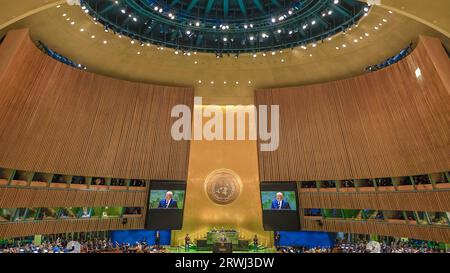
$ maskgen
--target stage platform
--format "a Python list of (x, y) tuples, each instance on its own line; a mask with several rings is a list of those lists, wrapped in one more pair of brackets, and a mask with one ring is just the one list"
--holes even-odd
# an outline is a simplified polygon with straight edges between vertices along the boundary
[[(188, 251), (190, 252), (185, 252), (185, 250), (184, 246), (180, 246), (178, 247), (169, 247), (165, 249), (167, 249), (169, 253), (212, 253), (212, 249), (211, 251), (201, 250), (200, 251), (196, 249), (193, 248)], [(256, 251), (252, 250), (244, 251), (233, 251), (233, 253), (243, 253), (252, 254), (271, 253), (276, 253), (276, 249), (274, 248), (261, 248)]]

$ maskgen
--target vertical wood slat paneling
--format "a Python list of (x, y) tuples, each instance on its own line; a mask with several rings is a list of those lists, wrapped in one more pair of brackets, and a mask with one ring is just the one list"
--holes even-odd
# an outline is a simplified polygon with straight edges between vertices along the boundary
[(80, 207), (109, 206), (132, 207), (146, 207), (148, 190), (136, 191), (110, 191), (88, 190), (51, 189), (49, 188), (24, 188), (0, 187), (0, 208), (26, 208), (49, 207)]
[(342, 232), (356, 234), (374, 234), (386, 236), (391, 236), (399, 238), (403, 237), (408, 238), (432, 241), (441, 242), (450, 242), (450, 229), (446, 227), (442, 227), (419, 225), (414, 225), (369, 221), (360, 222), (356, 221), (325, 220), (319, 222), (318, 220), (304, 219), (301, 224), (303, 230), (333, 232)]
[[(434, 38), (422, 37), (413, 53), (400, 62), (382, 70), (350, 79), (310, 86), (278, 89), (259, 90), (255, 92), (256, 105), (280, 105), (280, 145), (276, 152), (259, 152), (260, 181), (293, 181), (330, 180), (402, 176), (449, 171), (450, 167), (450, 90), (442, 83), (449, 80), (449, 73), (438, 73), (437, 70), (450, 65), (448, 57), (443, 50), (436, 52), (436, 48), (441, 48), (440, 41)], [(421, 68), (422, 76), (419, 80), (414, 74), (417, 68)], [(432, 62), (438, 58), (441, 63), (438, 67)], [(431, 50), (434, 54), (430, 58)]]
[(182, 104), (193, 106), (193, 88), (158, 86), (124, 81), (90, 73), (69, 67), (40, 52), (29, 38), (27, 30), (17, 30), (9, 33), (0, 48), (1, 63), (0, 80), (0, 166), (15, 169), (87, 176), (179, 180), (186, 180), (187, 176), (189, 141), (174, 141), (169, 133), (174, 119), (170, 117), (172, 106)]
[(359, 193), (306, 193), (300, 192), (299, 197), (302, 208), (318, 208), (341, 209), (371, 209), (380, 210), (403, 211), (416, 211), (439, 212), (446, 212), (450, 211), (450, 191), (427, 191), (425, 192), (381, 192)]
[(96, 219), (71, 219), (52, 221), (28, 222), (17, 222), (5, 224), (0, 224), (0, 238), (10, 238), (33, 235), (34, 234), (43, 234), (41, 235), (59, 233), (82, 232), (118, 230), (144, 229), (144, 217), (128, 217), (125, 225), (122, 218)]

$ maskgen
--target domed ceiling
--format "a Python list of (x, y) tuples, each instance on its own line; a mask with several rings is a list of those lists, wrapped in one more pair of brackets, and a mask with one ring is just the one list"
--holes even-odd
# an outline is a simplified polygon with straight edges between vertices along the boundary
[(208, 52), (215, 53), (219, 58), (225, 54), (254, 53), (264, 51), (270, 51), (296, 47), (320, 41), (351, 28), (369, 11), (369, 5), (355, 0), (116, 0), (85, 0), (80, 2), (84, 10), (105, 27), (105, 31), (110, 31), (127, 36), (141, 43), (150, 43), (160, 46), (174, 48), (184, 52)]
[[(42, 42), (54, 51), (76, 62), (87, 66), (87, 71), (108, 76), (132, 81), (175, 86), (194, 86), (196, 95), (203, 97), (204, 104), (241, 104), (245, 105), (254, 103), (254, 89), (306, 85), (327, 82), (364, 74), (365, 67), (379, 63), (397, 54), (410, 43), (416, 41), (419, 35), (439, 37), (446, 47), (450, 50), (450, 39), (438, 29), (448, 30), (448, 22), (445, 11), (449, 4), (448, 0), (433, 0), (437, 4), (423, 3), (419, 0), (394, 0), (397, 6), (392, 8), (376, 5), (370, 6), (369, 16), (363, 16), (354, 27), (318, 43), (295, 47), (291, 50), (277, 50), (269, 53), (243, 54), (236, 58), (237, 53), (217, 59), (215, 54), (196, 52), (182, 54), (182, 50), (170, 49), (160, 45), (153, 46), (151, 43), (141, 44), (136, 40), (132, 40), (113, 32), (111, 28), (106, 33), (104, 25), (93, 20), (94, 15), (90, 13), (86, 5), (84, 10), (78, 5), (72, 6), (66, 4), (66, 0), (26, 0), (16, 1), (0, 0), (0, 38), (12, 29), (26, 28), (30, 30), (30, 35), (35, 43)], [(434, 17), (422, 16), (426, 6), (433, 7)], [(122, 3), (109, 0), (115, 5)]]

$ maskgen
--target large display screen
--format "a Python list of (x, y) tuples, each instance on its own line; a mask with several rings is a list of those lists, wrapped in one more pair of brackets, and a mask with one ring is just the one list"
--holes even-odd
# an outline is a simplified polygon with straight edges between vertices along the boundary
[(295, 231), (300, 229), (299, 214), (297, 208), (297, 186), (295, 182), (263, 182), (261, 185), (261, 198), (263, 213), (263, 225), (265, 230), (274, 231)]
[(170, 190), (150, 190), (150, 202), (149, 207), (152, 209), (184, 209), (184, 204), (185, 190)]
[(297, 210), (296, 195), (295, 191), (261, 191), (261, 198), (263, 210)]
[(182, 181), (150, 181), (150, 189), (148, 201), (148, 207), (145, 228), (151, 230), (179, 230), (182, 228), (184, 204), (185, 198), (186, 182)]

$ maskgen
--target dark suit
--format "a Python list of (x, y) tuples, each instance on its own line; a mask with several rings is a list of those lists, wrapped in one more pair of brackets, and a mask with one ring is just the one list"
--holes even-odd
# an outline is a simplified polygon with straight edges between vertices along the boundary
[(284, 200), (281, 201), (281, 207), (280, 209), (279, 202), (279, 201), (275, 199), (276, 200), (273, 200), (271, 207), (271, 209), (276, 209), (274, 210), (281, 209), (291, 209), (289, 202), (288, 202)]
[(158, 208), (178, 208), (177, 203), (177, 201), (173, 199), (171, 199), (169, 204), (167, 207), (167, 203), (166, 199), (164, 199), (160, 201), (159, 204)]

